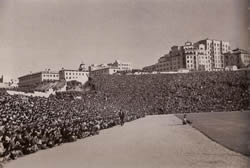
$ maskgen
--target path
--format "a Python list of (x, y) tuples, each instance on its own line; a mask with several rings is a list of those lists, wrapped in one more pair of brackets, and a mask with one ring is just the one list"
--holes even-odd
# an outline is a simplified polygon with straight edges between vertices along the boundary
[(52, 149), (42, 151), (20, 158), (5, 165), (6, 168), (78, 168), (169, 168), (243, 168), (247, 168), (250, 164), (249, 158), (231, 151), (212, 141), (195, 129), (189, 126), (183, 126), (178, 118), (173, 115), (163, 115), (161, 116), (150, 116), (125, 124), (123, 127), (117, 126), (113, 128), (101, 131), (99, 135), (90, 137), (73, 143), (69, 143)]

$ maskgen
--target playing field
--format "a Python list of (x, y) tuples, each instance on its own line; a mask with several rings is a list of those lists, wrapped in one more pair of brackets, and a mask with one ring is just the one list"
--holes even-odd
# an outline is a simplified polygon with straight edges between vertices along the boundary
[(99, 135), (86, 138), (73, 143), (64, 144), (61, 146), (39, 152), (20, 158), (5, 165), (6, 168), (93, 168), (177, 168), (249, 168), (250, 158), (232, 151), (212, 141), (197, 130), (188, 125), (182, 125), (181, 120), (174, 115), (159, 115), (157, 116), (148, 116), (144, 118), (127, 123), (123, 127), (118, 126), (105, 130), (101, 131)]
[[(192, 126), (194, 127), (207, 136), (213, 140), (230, 149), (248, 156), (250, 156), (250, 111), (246, 112), (224, 112), (202, 113), (192, 113), (187, 115), (187, 118), (192, 121)], [(182, 118), (183, 115), (176, 115), (181, 118)]]

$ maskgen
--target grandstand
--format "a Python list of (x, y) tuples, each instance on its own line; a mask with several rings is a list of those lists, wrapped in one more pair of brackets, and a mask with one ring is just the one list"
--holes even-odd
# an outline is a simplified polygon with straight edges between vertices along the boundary
[[(111, 75), (97, 76), (89, 81), (86, 85), (88, 85), (90, 90), (86, 92), (60, 92), (47, 98), (41, 97), (27, 97), (27, 101), (23, 101), (23, 99), (16, 95), (9, 95), (6, 93), (1, 94), (0, 109), (0, 123), (2, 137), (0, 143), (0, 157), (4, 160), (14, 159), (23, 155), (33, 153), (39, 150), (44, 149), (51, 148), (66, 142), (70, 142), (93, 135), (98, 134), (99, 129), (103, 129), (110, 128), (119, 124), (118, 111), (122, 110), (126, 112), (126, 122), (141, 118), (147, 115), (177, 113), (231, 111), (248, 109), (249, 103), (249, 98), (247, 76), (247, 71), (235, 71), (233, 72), (201, 72), (174, 74), (122, 75)], [(55, 83), (39, 87), (45, 89), (58, 86)], [(12, 143), (13, 139), (17, 143)], [(63, 83), (58, 84), (62, 87)], [(4, 146), (2, 151), (1, 146)]]
[(135, 109), (129, 109), (130, 107), (134, 107), (138, 109), (146, 109), (146, 113), (170, 113), (199, 112), (222, 111), (229, 111), (247, 109), (249, 102), (249, 97), (247, 79), (247, 71), (238, 71), (234, 72), (196, 72), (185, 74), (163, 74), (116, 76), (99, 76), (94, 79), (93, 82), (98, 93), (104, 95), (108, 94), (109, 99), (115, 101), (118, 106), (122, 106), (128, 108), (128, 110), (132, 111)]

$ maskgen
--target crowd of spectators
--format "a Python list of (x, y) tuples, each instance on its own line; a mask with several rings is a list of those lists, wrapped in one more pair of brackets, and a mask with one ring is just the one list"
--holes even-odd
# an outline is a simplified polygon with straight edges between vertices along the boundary
[(0, 159), (4, 160), (13, 159), (23, 155), (33, 153), (39, 150), (50, 148), (66, 142), (71, 142), (89, 136), (98, 134), (99, 130), (109, 128), (119, 124), (119, 117), (117, 114), (122, 110), (126, 113), (125, 117), (125, 121), (131, 121), (152, 114), (187, 113), (192, 112), (225, 111), (241, 110), (248, 108), (248, 98), (246, 72), (243, 71), (239, 72), (206, 72), (183, 74), (126, 75), (120, 75), (114, 76), (110, 75), (94, 77), (89, 84), (91, 86), (91, 90), (87, 92), (62, 92), (52, 95), (48, 98), (36, 97), (27, 97), (18, 95), (12, 96), (5, 93), (0, 94)]
[[(99, 97), (99, 95), (92, 91), (85, 95), (75, 92), (63, 93), (59, 93), (55, 96), (50, 96), (49, 98), (35, 97), (26, 97), (18, 95), (12, 96), (3, 93), (0, 97), (0, 159), (5, 160), (14, 159), (23, 155), (33, 153), (39, 150), (53, 147), (66, 142), (71, 142), (81, 138), (98, 134), (99, 130), (109, 128), (119, 124), (119, 117), (116, 113), (120, 110), (118, 106), (112, 106), (102, 101), (108, 100)], [(137, 119), (131, 115), (128, 115), (127, 121)]]
[(212, 112), (242, 110), (247, 109), (249, 104), (249, 98), (247, 76), (247, 71), (232, 71), (228, 72), (195, 72), (186, 74), (182, 73), (176, 74), (160, 74), (142, 75), (112, 76), (99, 76), (94, 79), (95, 86), (98, 91), (108, 95), (110, 97), (110, 101), (114, 101), (130, 111), (143, 111), (148, 114), (160, 114), (200, 112)]

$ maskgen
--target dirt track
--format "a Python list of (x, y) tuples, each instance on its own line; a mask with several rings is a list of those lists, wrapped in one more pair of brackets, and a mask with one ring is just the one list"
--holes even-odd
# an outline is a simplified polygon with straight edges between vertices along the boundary
[(37, 153), (20, 158), (5, 165), (6, 168), (93, 168), (178, 168), (247, 168), (250, 164), (250, 159), (237, 153), (231, 151), (212, 141), (195, 129), (189, 126), (183, 126), (178, 118), (173, 115), (166, 115), (162, 116), (151, 116), (125, 124), (123, 127), (118, 126), (107, 130), (101, 131), (100, 135), (91, 137), (72, 143), (67, 144), (51, 149), (37, 152)]

